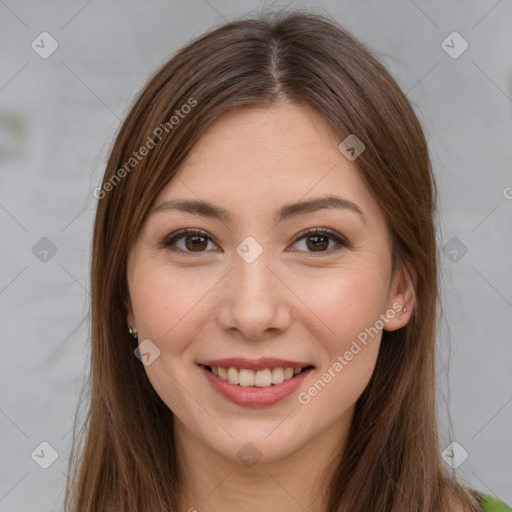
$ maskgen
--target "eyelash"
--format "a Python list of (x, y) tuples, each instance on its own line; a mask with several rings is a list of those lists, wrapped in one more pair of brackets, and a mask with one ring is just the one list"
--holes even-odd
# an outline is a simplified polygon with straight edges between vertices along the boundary
[[(299, 234), (292, 245), (312, 234), (328, 236), (338, 244), (338, 246), (324, 251), (305, 251), (314, 256), (319, 255), (331, 254), (340, 250), (344, 247), (347, 248), (351, 245), (340, 235), (330, 230), (322, 228), (311, 228)], [(207, 232), (200, 229), (186, 228), (165, 237), (161, 242), (161, 247), (176, 252), (192, 254), (196, 253), (201, 254), (209, 251), (185, 251), (174, 246), (175, 243), (182, 238), (184, 238), (188, 235), (201, 235), (209, 241), (213, 241)], [(292, 251), (295, 252), (305, 252), (303, 251)]]

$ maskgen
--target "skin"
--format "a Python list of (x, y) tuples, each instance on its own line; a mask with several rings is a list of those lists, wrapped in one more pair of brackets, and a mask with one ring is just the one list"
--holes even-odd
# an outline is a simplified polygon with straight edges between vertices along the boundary
[[(215, 122), (197, 143), (177, 173), (156, 198), (154, 208), (174, 198), (199, 199), (227, 208), (233, 217), (229, 222), (185, 212), (161, 210), (150, 215), (129, 254), (127, 270), (131, 304), (127, 304), (127, 322), (139, 330), (139, 341), (148, 338), (160, 349), (160, 356), (144, 369), (158, 394), (176, 416), (175, 434), (186, 479), (183, 494), (183, 510), (195, 509), (203, 512), (222, 510), (257, 511), (267, 508), (281, 511), (320, 510), (326, 481), (324, 473), (346, 439), (356, 403), (371, 377), (378, 354), (381, 330), (306, 406), (298, 402), (297, 393), (306, 390), (349, 349), (354, 339), (397, 302), (408, 311), (396, 313), (383, 327), (391, 332), (407, 324), (414, 306), (413, 280), (401, 268), (391, 275), (391, 247), (386, 222), (378, 204), (358, 174), (356, 163), (348, 161), (337, 148), (341, 141), (320, 116), (310, 109), (280, 102), (269, 108), (246, 108), (229, 113)], [(251, 358), (269, 356), (314, 364), (315, 368), (296, 393), (270, 408), (251, 408), (232, 404), (212, 389), (196, 362), (235, 356)], [(333, 194), (356, 203), (367, 218), (365, 223), (354, 211), (339, 208), (323, 209), (275, 223), (274, 214), (283, 205)], [(176, 251), (161, 246), (160, 241), (182, 228), (199, 228), (212, 237), (198, 252), (185, 245), (185, 237), (175, 242)], [(300, 233), (309, 228), (325, 228), (348, 240), (349, 247), (339, 245), (333, 237), (323, 238), (328, 248), (318, 249)], [(250, 235), (264, 250), (254, 262), (248, 264), (235, 250)], [(254, 466), (246, 467), (236, 455), (247, 442), (254, 443), (262, 457)]]

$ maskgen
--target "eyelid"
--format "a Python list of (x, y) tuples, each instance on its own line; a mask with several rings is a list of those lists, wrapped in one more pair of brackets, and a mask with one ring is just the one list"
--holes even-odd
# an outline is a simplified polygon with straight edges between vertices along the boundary
[(347, 248), (351, 247), (351, 245), (346, 238), (341, 234), (335, 231), (328, 228), (309, 228), (297, 234), (292, 244), (293, 245), (310, 234), (314, 234), (327, 235), (337, 243), (338, 245), (326, 251), (300, 251), (292, 250), (292, 252), (304, 252), (309, 255), (314, 256), (330, 255), (344, 247)]
[[(331, 254), (342, 247), (352, 247), (344, 236), (328, 228), (309, 228), (302, 231), (296, 235), (291, 245), (293, 245), (310, 234), (318, 234), (330, 236), (337, 244), (337, 246), (326, 251), (291, 251), (294, 252), (305, 252), (311, 255), (320, 255)], [(161, 241), (160, 247), (188, 254), (202, 254), (210, 251), (184, 251), (175, 247), (171, 248), (176, 241), (188, 235), (200, 235), (206, 238), (217, 246), (218, 245), (214, 238), (207, 232), (199, 228), (185, 228), (165, 236)]]
[[(211, 241), (217, 246), (218, 245), (213, 237), (207, 232), (199, 228), (185, 228), (165, 236), (161, 241), (159, 245), (163, 248), (189, 254), (194, 254), (194, 251), (183, 251), (171, 246), (178, 240), (188, 235), (201, 235)], [(200, 254), (209, 251), (197, 251), (197, 254)]]
[(305, 236), (309, 234), (316, 234), (316, 233), (329, 235), (333, 238), (338, 240), (348, 246), (349, 244), (346, 238), (342, 234), (328, 228), (324, 228), (320, 227), (321, 228), (309, 228), (304, 230), (297, 234), (294, 242), (298, 241)]

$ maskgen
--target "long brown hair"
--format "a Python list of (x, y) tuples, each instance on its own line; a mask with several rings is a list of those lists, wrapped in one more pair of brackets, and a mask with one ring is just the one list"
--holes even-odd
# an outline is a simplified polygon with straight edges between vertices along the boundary
[(452, 497), (463, 506), (463, 511), (476, 511), (475, 491), (462, 487), (441, 463), (435, 407), (435, 336), (437, 327), (438, 281), (438, 253), (435, 228), (436, 188), (424, 133), (406, 97), (387, 71), (361, 43), (325, 16), (296, 9), (231, 22), (193, 40), (154, 74), (136, 100), (113, 143), (101, 187), (94, 192), (98, 200), (93, 235), (91, 285), (91, 370), (89, 386), (90, 402), (80, 436), (74, 431), (70, 478), (66, 493), (66, 509), (80, 512), (177, 510), (181, 478), (173, 437), (173, 415), (154, 390), (133, 351), (136, 345), (126, 330), (126, 304), (129, 299), (126, 274), (127, 255), (157, 194), (168, 183), (198, 139), (221, 114), (245, 106), (269, 107), (279, 99), (314, 108), (339, 136), (340, 142), (353, 133), (367, 146), (357, 160), (359, 172), (385, 214), (391, 234), (394, 266), (409, 264), (417, 274), (415, 312), (406, 326), (394, 332), (384, 331), (375, 370), (357, 405), (343, 457), (333, 474), (325, 509), (331, 512), (343, 508), (352, 512), (440, 511)]

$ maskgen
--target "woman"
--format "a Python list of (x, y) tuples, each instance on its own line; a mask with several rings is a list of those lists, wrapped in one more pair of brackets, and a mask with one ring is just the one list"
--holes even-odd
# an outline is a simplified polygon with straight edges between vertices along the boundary
[(297, 11), (230, 23), (200, 37), (181, 50), (151, 78), (129, 113), (112, 148), (102, 184), (95, 192), (98, 202), (92, 249), (92, 344), (91, 401), (84, 441), (66, 497), (68, 510), (87, 511), (237, 510), (386, 511), (445, 511), (511, 510), (502, 502), (461, 486), (441, 459), (435, 412), (435, 340), (438, 285), (434, 215), (436, 194), (425, 137), (407, 99), (382, 65), (356, 40), (328, 18)]

